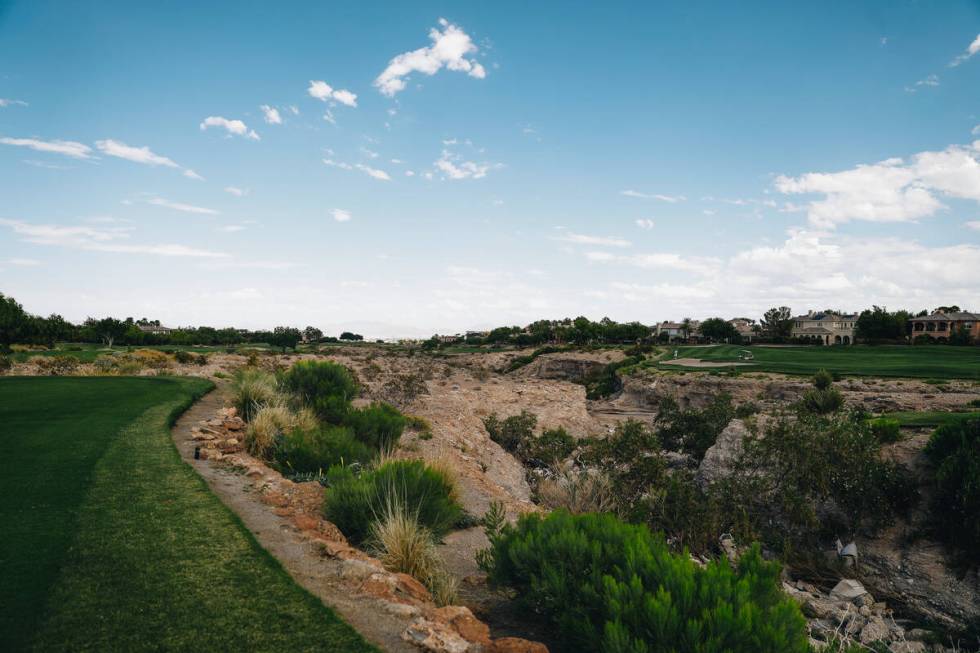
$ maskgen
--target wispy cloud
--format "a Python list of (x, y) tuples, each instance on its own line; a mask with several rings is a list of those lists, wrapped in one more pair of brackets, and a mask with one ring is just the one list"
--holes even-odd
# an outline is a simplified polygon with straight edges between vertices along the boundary
[(574, 244), (598, 246), (619, 247), (629, 247), (633, 244), (625, 239), (617, 237), (608, 236), (604, 237), (587, 235), (574, 233), (569, 233), (555, 238), (557, 240)]
[(439, 159), (433, 163), (435, 168), (441, 172), (445, 178), (452, 180), (473, 179), (485, 178), (491, 169), (499, 168), (503, 166), (497, 163), (477, 162), (465, 160), (460, 155), (444, 149)]
[(248, 194), (248, 189), (241, 188), (232, 186), (228, 186), (224, 188), (225, 192), (235, 196), (240, 197), (244, 196)]
[(674, 196), (662, 194), (655, 194), (646, 193), (634, 190), (624, 190), (619, 193), (624, 196), (643, 199), (655, 199), (670, 203), (676, 203), (686, 200), (686, 197), (680, 195)]
[(972, 41), (965, 51), (956, 57), (949, 63), (949, 67), (955, 67), (963, 63), (975, 55), (980, 51), (980, 34), (978, 34), (976, 38)]
[(21, 106), (26, 107), (30, 105), (26, 102), (18, 99), (0, 98), (0, 108), (4, 108), (12, 106)]
[(480, 79), (486, 77), (486, 70), (478, 61), (466, 57), (475, 53), (479, 50), (470, 37), (461, 28), (440, 17), (438, 22), (439, 26), (430, 30), (429, 35), (432, 45), (397, 55), (391, 60), (386, 68), (374, 81), (374, 85), (383, 95), (391, 97), (406, 88), (408, 75), (415, 72), (431, 76), (443, 68), (453, 71), (465, 72), (469, 76)]
[(307, 90), (309, 96), (325, 102), (332, 101), (351, 107), (357, 107), (357, 95), (345, 89), (334, 89), (332, 86), (321, 80), (310, 80), (310, 85)]
[(204, 182), (205, 178), (197, 173), (193, 170), (189, 169), (185, 169), (182, 174), (186, 177), (196, 180)]
[(78, 142), (61, 140), (45, 141), (32, 138), (21, 138), (1, 137), (0, 143), (14, 146), (25, 147), (36, 151), (50, 153), (55, 153), (78, 159), (87, 159), (91, 158), (91, 147)]
[(635, 224), (640, 228), (646, 230), (651, 230), (655, 225), (654, 221), (650, 219), (636, 219)]
[(96, 146), (100, 151), (106, 155), (123, 159), (138, 163), (154, 166), (162, 166), (174, 168), (180, 167), (175, 162), (168, 158), (154, 153), (147, 146), (139, 147), (133, 147), (119, 141), (110, 139), (96, 141)]
[(11, 258), (6, 261), (7, 264), (15, 266), (24, 267), (34, 267), (42, 265), (39, 260), (27, 258)]
[(169, 201), (163, 198), (155, 197), (147, 200), (147, 203), (156, 206), (164, 207), (178, 211), (197, 214), (210, 215), (216, 215), (220, 212), (213, 209), (196, 206), (183, 203)]
[(202, 121), (199, 127), (203, 131), (213, 127), (224, 129), (230, 135), (242, 136), (252, 140), (260, 140), (259, 135), (253, 130), (249, 129), (243, 121), (235, 119), (231, 120), (220, 116), (209, 116)]
[(145, 254), (172, 257), (225, 258), (231, 256), (226, 253), (200, 249), (177, 244), (132, 244), (119, 241), (130, 237), (123, 229), (101, 229), (83, 226), (69, 226), (45, 224), (35, 224), (0, 218), (0, 225), (8, 227), (25, 242), (42, 245), (56, 246), (91, 251), (114, 253)]
[(980, 220), (976, 220), (974, 221), (969, 221), (965, 223), (967, 227), (973, 230), (980, 231)]
[(350, 211), (338, 208), (334, 208), (331, 212), (333, 219), (338, 222), (345, 222), (350, 221), (352, 217)]
[(389, 174), (383, 170), (370, 167), (363, 164), (355, 164), (355, 168), (363, 172), (376, 179), (388, 181), (390, 178)]
[(931, 74), (926, 77), (915, 82), (914, 85), (905, 87), (905, 91), (909, 93), (914, 93), (923, 88), (936, 87), (940, 85), (940, 80), (937, 74)]

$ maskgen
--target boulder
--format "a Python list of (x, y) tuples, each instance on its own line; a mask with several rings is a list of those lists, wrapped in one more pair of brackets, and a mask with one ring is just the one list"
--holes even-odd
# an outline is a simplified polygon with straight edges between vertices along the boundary
[(880, 641), (885, 641), (889, 635), (889, 628), (882, 617), (875, 615), (870, 618), (861, 630), (859, 637), (861, 643), (865, 645)]
[(717, 481), (727, 477), (733, 472), (735, 461), (744, 449), (744, 440), (751, 435), (749, 431), (742, 420), (734, 419), (729, 423), (718, 437), (716, 441), (707, 451), (698, 469), (697, 478), (699, 485), (704, 488)]
[(860, 581), (849, 579), (843, 579), (830, 591), (830, 598), (835, 600), (852, 602), (868, 593)]
[(515, 637), (505, 637), (494, 640), (486, 651), (486, 653), (549, 653), (549, 649), (543, 644)]

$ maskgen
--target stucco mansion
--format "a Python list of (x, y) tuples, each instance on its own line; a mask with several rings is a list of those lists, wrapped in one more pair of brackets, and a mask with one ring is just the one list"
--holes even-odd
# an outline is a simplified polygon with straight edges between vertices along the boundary
[(811, 311), (804, 315), (794, 317), (791, 335), (795, 338), (821, 342), (825, 345), (840, 344), (853, 344), (858, 314), (840, 314), (832, 312), (817, 312)]

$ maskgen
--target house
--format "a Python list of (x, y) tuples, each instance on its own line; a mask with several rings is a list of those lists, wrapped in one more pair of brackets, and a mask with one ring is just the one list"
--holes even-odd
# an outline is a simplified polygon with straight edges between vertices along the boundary
[(137, 328), (144, 333), (155, 335), (170, 335), (173, 330), (172, 328), (162, 326), (158, 324), (137, 324)]
[(953, 334), (962, 329), (976, 341), (980, 341), (980, 314), (961, 311), (959, 312), (936, 312), (930, 315), (912, 318), (908, 321), (911, 329), (911, 338), (925, 337), (939, 341), (946, 341)]
[(854, 343), (856, 326), (858, 314), (842, 314), (830, 311), (826, 312), (818, 312), (810, 311), (805, 315), (794, 317), (791, 334), (794, 339), (819, 342), (825, 345), (841, 344), (848, 345)]
[(686, 330), (683, 322), (677, 322), (665, 321), (658, 324), (654, 327), (654, 331), (655, 337), (659, 340), (666, 340), (667, 342), (682, 341), (687, 341), (700, 338), (698, 331), (701, 322), (692, 319), (688, 324)]
[(727, 322), (735, 328), (739, 335), (742, 342), (749, 343), (753, 341), (757, 335), (755, 331), (755, 321), (747, 318), (733, 318)]
[(464, 336), (460, 334), (450, 335), (442, 335), (436, 334), (432, 337), (440, 343), (445, 344), (452, 344), (461, 342), (464, 340)]

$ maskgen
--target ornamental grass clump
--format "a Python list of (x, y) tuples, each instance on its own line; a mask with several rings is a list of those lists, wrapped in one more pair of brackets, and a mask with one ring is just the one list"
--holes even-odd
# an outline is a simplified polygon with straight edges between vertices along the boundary
[(283, 437), (295, 430), (301, 430), (306, 431), (316, 429), (318, 425), (315, 417), (309, 409), (292, 410), (283, 402), (261, 406), (252, 417), (245, 431), (244, 443), (250, 454), (262, 458), (268, 458), (278, 439)]
[(236, 372), (232, 385), (233, 401), (238, 413), (245, 421), (250, 422), (262, 406), (279, 403), (280, 398), (275, 376), (269, 372), (256, 368), (248, 367)]
[(645, 526), (628, 524), (609, 514), (574, 515), (558, 510), (548, 516), (524, 515), (516, 526), (506, 526), (491, 535), (491, 550), (480, 559), (493, 585), (509, 587), (523, 606), (549, 620), (567, 650), (615, 653), (804, 653), (809, 650), (806, 623), (794, 601), (781, 592), (779, 564), (764, 561), (757, 545), (744, 554), (733, 569), (726, 560), (713, 561), (701, 569), (686, 555), (671, 555), (662, 537), (653, 535)]
[(358, 476), (351, 474), (339, 476), (327, 490), (324, 505), (324, 516), (336, 525), (352, 542), (361, 543), (368, 538), (373, 523), (383, 517), (386, 506), (396, 499), (416, 515), (420, 524), (430, 530), (434, 538), (443, 537), (462, 517), (462, 509), (454, 497), (454, 482), (446, 473), (432, 468), (417, 460), (391, 460)]

